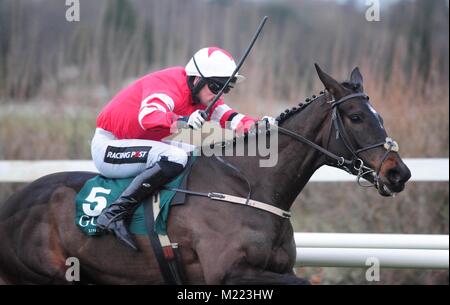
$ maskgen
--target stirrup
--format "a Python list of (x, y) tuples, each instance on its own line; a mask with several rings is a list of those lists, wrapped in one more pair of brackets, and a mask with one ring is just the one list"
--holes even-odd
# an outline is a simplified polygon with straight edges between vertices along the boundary
[(125, 231), (124, 234), (118, 234), (120, 227), (117, 227), (117, 230), (112, 229), (112, 233), (116, 236), (115, 237), (136, 251), (139, 251), (139, 249), (134, 239), (128, 229), (126, 224), (124, 222), (121, 229)]
[(105, 226), (97, 223), (97, 227), (102, 230), (113, 234), (117, 238), (132, 248), (137, 251), (139, 250), (129, 230), (129, 226), (127, 222), (125, 217), (120, 219), (119, 216), (123, 216), (124, 212), (121, 213), (114, 216), (109, 220)]
[(104, 226), (100, 224), (97, 224), (98, 227), (103, 230), (107, 230), (109, 229), (111, 224), (121, 220), (123, 220), (118, 217), (124, 216), (122, 215), (127, 213), (125, 212), (127, 211), (122, 211), (124, 212), (119, 212), (119, 213), (115, 215), (110, 219), (108, 221)]

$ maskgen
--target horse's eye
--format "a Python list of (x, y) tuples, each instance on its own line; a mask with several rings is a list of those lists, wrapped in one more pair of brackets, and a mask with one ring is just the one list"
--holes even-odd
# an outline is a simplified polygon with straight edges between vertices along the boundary
[(358, 123), (362, 122), (362, 120), (361, 116), (357, 114), (352, 114), (354, 115), (350, 115), (350, 119), (352, 122), (353, 123)]

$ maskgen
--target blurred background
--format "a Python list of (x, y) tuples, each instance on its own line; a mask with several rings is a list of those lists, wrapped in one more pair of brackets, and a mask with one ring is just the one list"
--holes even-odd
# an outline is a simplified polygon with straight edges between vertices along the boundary
[[(62, 0), (0, 0), (0, 160), (90, 159), (90, 143), (98, 112), (117, 91), (144, 74), (170, 66), (184, 66), (195, 51), (206, 46), (217, 45), (229, 51), (239, 59), (263, 15), (269, 15), (269, 21), (242, 70), (248, 80), (226, 97), (227, 103), (244, 113), (255, 116), (275, 115), (323, 89), (314, 69), (314, 61), (337, 79), (344, 81), (355, 66), (359, 66), (364, 77), (365, 90), (384, 119), (388, 133), (400, 143), (402, 157), (449, 158), (449, 0), (380, 0), (380, 21), (368, 22), (365, 17), (367, 8), (365, 1), (299, 0), (209, 0), (112, 0), (80, 1), (80, 22), (68, 22), (65, 17), (68, 8)], [(410, 182), (403, 193), (394, 198), (381, 198), (374, 190), (360, 188), (352, 183), (310, 183), (300, 195), (293, 207), (295, 231), (316, 232), (449, 234), (449, 183)], [(448, 271), (404, 270), (381, 269), (379, 284), (449, 284)], [(345, 268), (300, 268), (298, 273), (322, 284), (365, 284), (365, 270)], [(0, 187), (1, 202), (23, 184), (2, 183)]]

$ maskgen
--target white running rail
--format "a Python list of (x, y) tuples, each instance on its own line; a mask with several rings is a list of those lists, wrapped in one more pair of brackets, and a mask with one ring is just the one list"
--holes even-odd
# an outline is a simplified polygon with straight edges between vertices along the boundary
[[(0, 182), (27, 182), (32, 181), (48, 174), (64, 171), (97, 171), (92, 161), (88, 160), (58, 160), (28, 161), (4, 160), (0, 162)], [(404, 159), (405, 163), (410, 169), (412, 173), (411, 181), (449, 181), (449, 158), (428, 158), (426, 159)], [(324, 166), (317, 171), (311, 178), (310, 182), (334, 182), (355, 181), (355, 177), (341, 170), (332, 167)]]
[(367, 267), (376, 259), (382, 268), (414, 268), (437, 269), (449, 269), (449, 235), (409, 234), (371, 234), (349, 233), (295, 233), (294, 236), (297, 249), (296, 267), (309, 266), (334, 267)]

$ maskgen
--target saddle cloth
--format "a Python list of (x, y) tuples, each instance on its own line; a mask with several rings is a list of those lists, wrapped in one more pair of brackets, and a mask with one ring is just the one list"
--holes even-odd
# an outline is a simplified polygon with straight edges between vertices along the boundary
[[(100, 215), (101, 211), (115, 201), (122, 193), (134, 178), (120, 179), (112, 179), (99, 175), (86, 181), (84, 185), (76, 197), (76, 210), (75, 217), (76, 225), (87, 235), (93, 236), (102, 234), (102, 231), (97, 228), (96, 223), (96, 218)], [(165, 188), (178, 188), (186, 182), (189, 170), (185, 170), (178, 176), (162, 188), (159, 192), (160, 212), (154, 223), (154, 229), (156, 233), (163, 235), (167, 235), (167, 223), (170, 205), (183, 204), (185, 198), (184, 194), (179, 194), (182, 196), (175, 196), (177, 192)], [(129, 228), (132, 233), (137, 234), (148, 235), (146, 230), (143, 205), (141, 204), (137, 209), (134, 214)]]

